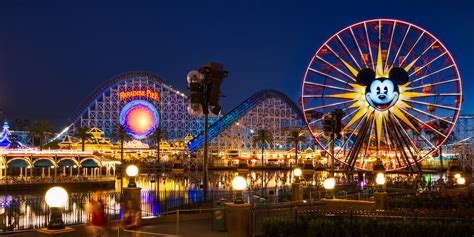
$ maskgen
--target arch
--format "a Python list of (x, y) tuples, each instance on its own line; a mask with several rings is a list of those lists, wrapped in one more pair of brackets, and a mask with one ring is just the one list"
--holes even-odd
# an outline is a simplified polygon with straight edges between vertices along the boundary
[(56, 161), (52, 158), (48, 157), (37, 157), (39, 158), (34, 158), (34, 160), (32, 162), (32, 166), (35, 167), (35, 165), (38, 161), (45, 160), (49, 161), (51, 162), (53, 166), (57, 166), (57, 165)]
[(70, 160), (74, 162), (73, 163), (79, 167), (81, 167), (81, 163), (79, 161), (78, 162), (76, 158), (72, 157), (65, 157), (58, 159), (57, 164), (59, 167), (59, 163), (66, 160)]
[[(210, 141), (234, 122), (241, 118), (245, 114), (257, 105), (262, 102), (266, 100), (271, 98), (275, 98), (285, 102), (298, 117), (300, 119), (304, 121), (303, 115), (300, 109), (290, 98), (280, 91), (271, 89), (269, 90), (262, 90), (256, 93), (247, 99), (238, 106), (215, 122), (209, 126), (208, 131), (208, 141)], [(188, 148), (191, 153), (201, 148), (204, 144), (204, 135), (202, 131), (201, 133), (188, 143)]]
[(83, 167), (83, 163), (86, 161), (92, 160), (98, 167), (102, 167), (102, 162), (96, 158), (92, 157), (87, 157), (80, 160), (81, 167), (82, 165)]
[(32, 163), (29, 158), (23, 157), (12, 157), (14, 158), (7, 159), (6, 165), (9, 166), (7, 165), (13, 161), (18, 160), (22, 160), (26, 162), (28, 164), (26, 165), (32, 166)]

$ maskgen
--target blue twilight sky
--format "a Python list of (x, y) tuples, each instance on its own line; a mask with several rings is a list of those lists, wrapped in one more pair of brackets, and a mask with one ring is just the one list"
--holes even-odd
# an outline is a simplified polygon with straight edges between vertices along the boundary
[(471, 102), (474, 98), (473, 66), (474, 46), (474, 4), (471, 0), (391, 1), (277, 1), (273, 0), (239, 1), (54, 1), (45, 0), (16, 1), (0, 2), (0, 107), (3, 111), (3, 116), (11, 120), (15, 118), (48, 119), (58, 126), (64, 126), (72, 113), (88, 94), (101, 82), (123, 72), (140, 70), (153, 72), (178, 89), (186, 91), (185, 77), (188, 71), (210, 61), (222, 62), (230, 74), (223, 84), (223, 111), (227, 112), (256, 91), (267, 88), (280, 89), (296, 101), (299, 96), (301, 83), (307, 64), (317, 48), (333, 34), (343, 28), (358, 21), (375, 18), (396, 18), (419, 25), (438, 37), (450, 51), (458, 65), (462, 77), (465, 97), (462, 113), (474, 113), (474, 106)]

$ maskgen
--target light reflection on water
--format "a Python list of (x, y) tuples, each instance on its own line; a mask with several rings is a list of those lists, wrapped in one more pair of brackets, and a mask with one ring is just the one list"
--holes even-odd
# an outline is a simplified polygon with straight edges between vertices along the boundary
[[(202, 172), (196, 171), (179, 174), (175, 173), (161, 173), (157, 175), (140, 175), (136, 180), (137, 185), (142, 188), (141, 197), (143, 216), (154, 216), (178, 207), (189, 206), (203, 201), (202, 192)], [(43, 200), (43, 193), (11, 192), (13, 193), (0, 194), (0, 231), (14, 230), (44, 227), (49, 222), (49, 209)], [(251, 171), (241, 175), (247, 178), (248, 190), (257, 190), (261, 188), (278, 189), (289, 187), (294, 177), (291, 171)], [(70, 192), (70, 200), (65, 209), (63, 216), (66, 224), (86, 223), (87, 219), (86, 207), (91, 194), (91, 190)], [(106, 211), (110, 219), (119, 219), (121, 215), (120, 208), (120, 180), (116, 180), (115, 189), (99, 190), (101, 198), (107, 206)], [(231, 180), (239, 173), (231, 171), (215, 171), (209, 174), (209, 189), (231, 193)], [(321, 170), (321, 172), (303, 172), (302, 182), (309, 185), (320, 185), (329, 173)], [(123, 182), (125, 188), (128, 184), (128, 179), (124, 177)]]
[[(144, 216), (154, 216), (177, 207), (188, 206), (199, 203), (203, 200), (202, 193), (202, 172), (172, 173), (161, 173), (157, 175), (140, 175), (136, 180), (138, 187), (142, 187), (142, 208)], [(43, 192), (17, 192), (0, 193), (0, 232), (43, 227), (47, 225), (49, 218), (49, 209), (45, 203)], [(86, 209), (92, 190), (71, 191), (69, 201), (64, 211), (63, 217), (66, 224), (75, 224), (88, 222)], [(249, 186), (249, 190), (259, 189), (263, 185), (268, 188), (288, 186), (291, 180), (291, 171), (268, 171), (262, 172), (258, 171), (240, 175), (246, 176)], [(93, 191), (100, 193), (100, 197), (106, 205), (106, 212), (110, 219), (119, 219), (121, 215), (120, 208), (120, 180), (115, 180), (115, 189)], [(231, 182), (236, 172), (223, 171), (221, 172), (210, 172), (209, 178), (210, 190), (231, 191)], [(125, 188), (128, 184), (128, 179), (124, 177), (123, 182)]]

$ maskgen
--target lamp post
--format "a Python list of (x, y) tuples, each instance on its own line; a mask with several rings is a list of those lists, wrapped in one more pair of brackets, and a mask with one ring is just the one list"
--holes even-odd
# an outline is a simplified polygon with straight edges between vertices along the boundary
[(335, 181), (334, 177), (330, 177), (325, 180), (324, 179), (323, 186), (326, 190), (326, 196), (328, 196), (328, 191), (330, 191), (329, 193), (329, 197), (331, 198), (335, 198), (334, 191), (335, 185)]
[(375, 181), (378, 186), (378, 192), (383, 192), (383, 186), (384, 186), (386, 181), (385, 178), (385, 168), (381, 159), (379, 158), (377, 158), (373, 170), (376, 174), (376, 179)]
[(464, 185), (466, 182), (465, 178), (460, 176), (456, 181), (458, 185)]
[(234, 204), (244, 204), (243, 195), (243, 190), (245, 190), (247, 186), (246, 179), (241, 176), (236, 176), (232, 181), (232, 186), (235, 191), (236, 191), (236, 195), (234, 200)]
[(237, 237), (248, 236), (249, 230), (249, 215), (251, 204), (245, 203), (243, 197), (243, 190), (245, 190), (247, 186), (247, 183), (245, 178), (241, 176), (235, 176), (232, 181), (232, 187), (236, 194), (234, 202), (226, 203), (225, 205), (228, 211), (226, 212), (227, 217), (226, 222), (231, 223), (227, 227), (228, 232), (227, 235), (229, 237)]
[(301, 181), (300, 176), (302, 175), (302, 171), (301, 169), (297, 167), (298, 168), (293, 169), (294, 181), (292, 184), (292, 200), (295, 201), (301, 201), (304, 199), (303, 192), (303, 184), (299, 181)]
[(138, 167), (134, 165), (129, 165), (126, 169), (126, 173), (128, 177), (129, 175), (129, 181), (128, 188), (136, 188), (137, 186), (136, 182), (135, 181), (135, 177), (137, 176), (138, 172)]
[(387, 209), (386, 208), (386, 199), (388, 194), (384, 191), (384, 187), (386, 182), (385, 175), (385, 168), (381, 159), (379, 158), (378, 157), (374, 166), (373, 170), (376, 174), (375, 182), (378, 188), (374, 195), (376, 209), (383, 210)]
[(58, 186), (50, 188), (46, 193), (45, 196), (45, 200), (48, 206), (50, 207), (51, 211), (51, 215), (49, 223), (47, 229), (50, 230), (57, 230), (64, 229), (65, 225), (62, 219), (62, 214), (60, 208), (64, 207), (67, 204), (68, 200), (68, 195), (67, 191), (63, 188)]
[(302, 174), (302, 170), (300, 168), (296, 168), (293, 170), (293, 174), (295, 177), (295, 183), (300, 183), (300, 177)]
[(385, 185), (386, 180), (385, 179), (384, 173), (377, 173), (376, 179), (375, 181), (378, 186), (378, 190), (376, 191), (380, 192), (384, 192), (383, 185)]

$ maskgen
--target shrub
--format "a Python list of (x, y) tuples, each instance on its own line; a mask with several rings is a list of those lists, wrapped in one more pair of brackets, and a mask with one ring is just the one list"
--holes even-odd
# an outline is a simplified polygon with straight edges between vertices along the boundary
[(420, 237), (450, 237), (454, 236), (458, 237), (467, 236), (471, 237), (474, 233), (474, 223), (470, 221), (446, 221), (418, 220), (410, 219), (402, 220), (366, 218), (348, 218), (326, 217), (319, 217), (306, 220), (298, 220), (296, 223), (294, 218), (269, 218), (264, 220), (263, 231), (264, 229), (264, 236), (273, 237), (281, 236), (288, 237), (295, 236), (300, 237), (309, 236), (320, 237), (324, 236), (339, 237), (407, 237), (413, 236)]

